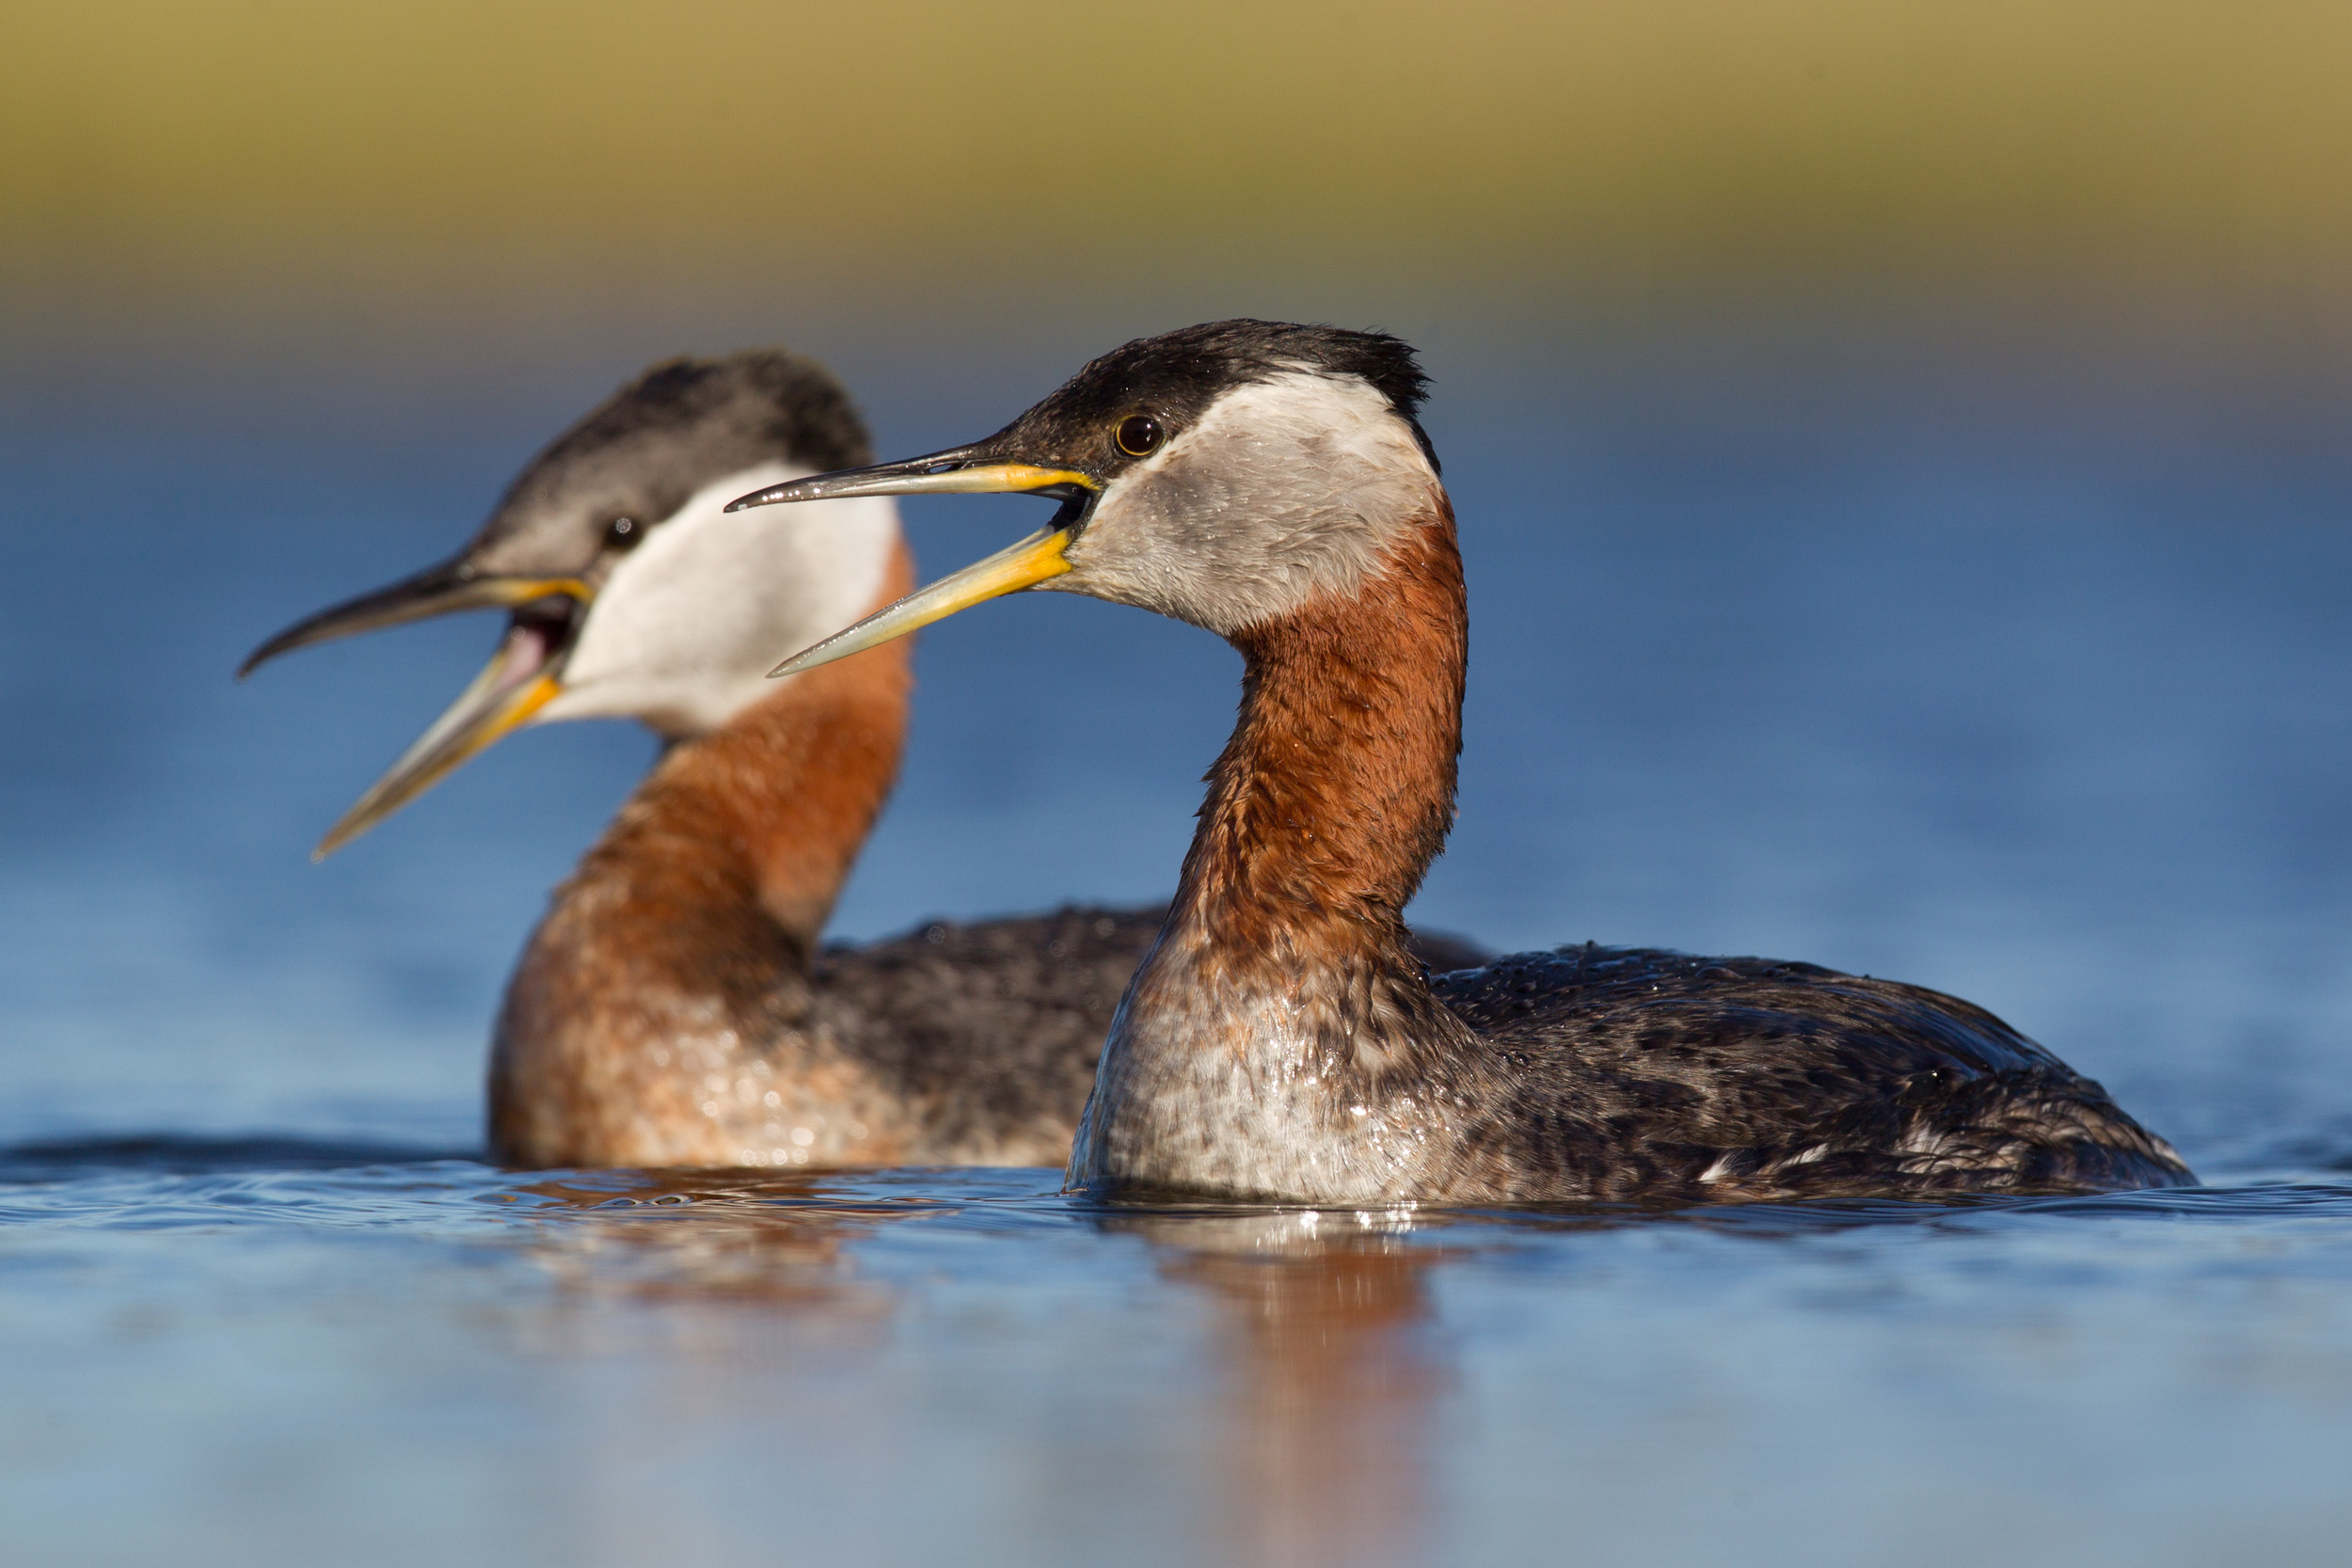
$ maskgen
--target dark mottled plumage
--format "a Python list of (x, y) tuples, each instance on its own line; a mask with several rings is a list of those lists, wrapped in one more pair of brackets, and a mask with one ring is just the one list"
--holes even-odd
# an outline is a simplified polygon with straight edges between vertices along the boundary
[(1010, 1132), (1045, 1120), (1069, 1128), (1084, 1102), (1112, 1011), (1160, 927), (1165, 909), (1120, 910), (1071, 907), (1048, 914), (969, 923), (936, 921), (903, 936), (866, 944), (828, 946), (810, 969), (816, 1017), (829, 1024), (843, 1049), (919, 1114), (933, 1142), (946, 1146), (999, 1142)]
[(1797, 963), (1588, 945), (1512, 957), (1435, 979), (1436, 995), (1512, 1068), (1518, 1092), (1466, 1132), (1469, 1146), (1524, 1173), (1531, 1191), (1598, 1197), (1685, 1196), (1922, 1196), (1983, 1189), (2059, 1191), (2177, 1185), (2192, 1180), (2175, 1153), (2118, 1109), (2101, 1087), (1981, 1007), (1923, 988)]

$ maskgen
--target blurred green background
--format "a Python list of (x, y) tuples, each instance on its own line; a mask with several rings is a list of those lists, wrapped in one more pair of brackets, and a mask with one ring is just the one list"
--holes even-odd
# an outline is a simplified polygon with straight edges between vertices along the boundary
[(1158, 325), (1221, 309), (1377, 320), (1399, 329), (1679, 317), (1752, 320), (1861, 298), (1873, 309), (2161, 341), (2251, 334), (2279, 348), (2352, 331), (2352, 6), (1997, 0), (1960, 7), (1813, 0), (1456, 6), (1360, 3), (1179, 6), (671, 4), (96, 0), (14, 8), (0, 27), (0, 271), (19, 325), (104, 340), (222, 320), (399, 339), (418, 318), (511, 320), (514, 311), (698, 313), (710, 297), (794, 300), (871, 319), (968, 324), (992, 313), (1066, 315), (1148, 295)]

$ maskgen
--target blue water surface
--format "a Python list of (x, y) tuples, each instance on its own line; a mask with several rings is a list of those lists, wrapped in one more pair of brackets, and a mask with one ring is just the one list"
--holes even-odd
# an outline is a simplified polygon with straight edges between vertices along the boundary
[[(1438, 327), (1422, 334), (1440, 391), (1429, 419), (1461, 515), (1474, 623), (1460, 827), (1413, 914), (1503, 948), (1594, 939), (1799, 958), (1935, 985), (1986, 1005), (2103, 1081), (2213, 1183), (2186, 1194), (1958, 1204), (1507, 1213), (1112, 1211), (1072, 1204), (1048, 1171), (746, 1174), (501, 1173), (478, 1158), (485, 1021), (539, 903), (652, 753), (626, 725), (561, 725), (514, 738), (322, 868), (303, 851), (487, 654), (479, 619), (310, 650), (237, 686), (238, 657), (294, 616), (447, 553), (529, 451), (668, 342), (610, 331), (347, 358), (234, 350), (167, 359), (26, 351), (7, 372), (0, 512), (15, 594), (0, 645), (0, 1557), (37, 1563), (2338, 1563), (2352, 1529), (2352, 408), (2333, 381), (2224, 356), (2201, 368), (1948, 353), (1841, 335), (1526, 343)], [(1164, 895), (1232, 704), (1236, 660), (1201, 633), (1065, 595), (1029, 595), (929, 631), (906, 775), (835, 921), (852, 938), (955, 915)], [(854, 381), (891, 455), (985, 434), (1102, 342), (1050, 335), (943, 362), (882, 333), (818, 325), (792, 334)], [(931, 573), (1009, 540), (1033, 517), (1009, 500), (910, 509)], [(776, 334), (769, 322), (709, 321), (707, 349)]]

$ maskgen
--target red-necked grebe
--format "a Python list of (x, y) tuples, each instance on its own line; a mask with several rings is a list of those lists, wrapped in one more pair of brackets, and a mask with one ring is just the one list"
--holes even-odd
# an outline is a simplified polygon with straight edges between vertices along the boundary
[(925, 458), (772, 485), (736, 504), (955, 491), (1023, 491), (1059, 499), (1062, 510), (1040, 534), (914, 594), (787, 662), (784, 672), (809, 672), (989, 597), (1035, 586), (1150, 609), (1225, 636), (1246, 660), (1239, 722), (1217, 763), (1166, 927), (1122, 1000), (1070, 1160), (1070, 1184), (1095, 1192), (1173, 1190), (1317, 1204), (1873, 1196), (2167, 1186), (2194, 1180), (2176, 1154), (2048, 1052), (1976, 1006), (1921, 989), (1792, 963), (1586, 947), (1518, 956), (1430, 980), (1406, 956), (1401, 914), (1451, 827), (1466, 656), (1466, 605), (1452, 508), (1417, 413), (1426, 382), (1406, 344), (1381, 334), (1236, 320), (1138, 341), (1099, 359), (994, 436)]

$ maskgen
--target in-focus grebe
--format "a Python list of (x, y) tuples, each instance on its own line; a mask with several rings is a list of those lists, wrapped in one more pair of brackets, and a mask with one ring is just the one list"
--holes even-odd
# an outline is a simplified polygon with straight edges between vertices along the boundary
[(1928, 990), (1792, 963), (1586, 947), (1518, 956), (1430, 980), (1406, 958), (1401, 914), (1451, 827), (1466, 656), (1465, 595), (1451, 506), (1417, 412), (1426, 382), (1406, 344), (1386, 335), (1235, 320), (1139, 341), (1101, 358), (993, 437), (929, 457), (771, 486), (736, 504), (957, 491), (1028, 491), (1063, 503), (1047, 529), (795, 657), (779, 673), (807, 672), (985, 599), (1029, 586), (1082, 593), (1172, 616), (1225, 636), (1246, 659), (1240, 719), (1217, 763), (1166, 927), (1121, 1001), (1068, 1167), (1071, 1185), (1097, 1192), (1175, 1190), (1320, 1204), (1876, 1196), (2165, 1186), (2194, 1180), (2177, 1155), (2049, 1053), (1979, 1008)]
[(903, 593), (914, 582), (893, 502), (863, 499), (819, 510), (726, 515), (723, 503), (746, 488), (871, 459), (865, 428), (838, 383), (812, 362), (775, 351), (659, 364), (592, 412), (526, 467), (471, 543), (446, 563), (301, 622), (260, 647), (245, 668), (305, 644), (458, 610), (509, 606), (513, 618), (490, 667), (327, 834), (321, 855), (365, 831), (514, 727), (594, 715), (639, 718), (672, 742), (533, 932), (501, 1006), (489, 1076), (489, 1138), (499, 1158), (521, 1165), (1061, 1163), (1115, 1004), (1159, 925), (1160, 911), (1069, 910), (1040, 918), (935, 926), (898, 942), (818, 951), (818, 933), (896, 774), (910, 688), (907, 649), (883, 650), (803, 680), (766, 681), (780, 624), (810, 640)]

